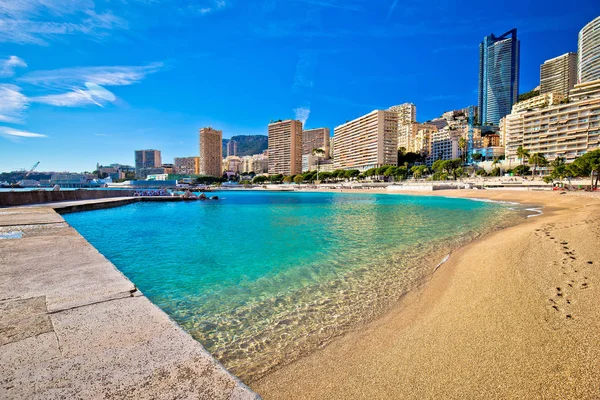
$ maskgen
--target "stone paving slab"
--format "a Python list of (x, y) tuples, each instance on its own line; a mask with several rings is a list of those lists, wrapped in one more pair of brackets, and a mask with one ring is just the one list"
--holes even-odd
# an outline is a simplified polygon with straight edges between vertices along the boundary
[[(24, 230), (23, 238), (0, 240), (0, 399), (114, 399), (118, 398), (153, 399), (260, 399), (257, 395), (227, 371), (196, 341), (138, 291), (131, 282), (72, 228), (59, 219), (51, 208), (32, 208), (20, 214), (19, 224), (27, 225), (33, 221), (56, 220), (54, 224), (42, 225), (33, 230)], [(5, 222), (6, 214), (0, 214), (0, 221)]]

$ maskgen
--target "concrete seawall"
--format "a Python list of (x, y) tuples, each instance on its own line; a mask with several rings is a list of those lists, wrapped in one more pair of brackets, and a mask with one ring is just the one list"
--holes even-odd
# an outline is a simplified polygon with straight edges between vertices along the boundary
[(72, 190), (50, 191), (44, 190), (0, 192), (0, 207), (6, 207), (27, 205), (66, 201), (74, 201), (121, 197), (128, 197), (133, 196), (135, 190), (90, 190), (82, 189), (80, 190)]
[(58, 214), (50, 206), (0, 209), (0, 239), (0, 262), (0, 399), (117, 398), (163, 399), (183, 398), (206, 399), (260, 399), (257, 395), (226, 370), (204, 348), (150, 301), (123, 275)]

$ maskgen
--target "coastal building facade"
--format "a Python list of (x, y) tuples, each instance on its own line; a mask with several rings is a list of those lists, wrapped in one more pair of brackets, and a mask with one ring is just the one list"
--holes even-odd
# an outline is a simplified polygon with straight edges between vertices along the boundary
[(566, 99), (568, 97), (560, 93), (545, 93), (519, 102), (512, 106), (512, 113), (524, 111), (535, 108), (541, 107), (545, 107), (551, 105), (555, 105)]
[(327, 158), (329, 158), (330, 148), (330, 132), (329, 128), (317, 128), (313, 129), (303, 130), (302, 139), (302, 154), (305, 155), (312, 154), (313, 150), (320, 149), (324, 151)]
[(247, 156), (241, 157), (241, 173), (248, 173), (252, 172), (256, 174), (262, 174), (268, 172), (268, 155), (264, 154), (256, 154), (251, 156)]
[[(589, 151), (600, 148), (600, 80), (575, 86), (573, 90), (576, 94), (570, 103), (538, 108), (534, 110), (516, 113), (507, 116), (505, 122), (506, 157), (509, 162), (518, 162), (517, 149), (520, 145), (531, 153), (542, 153), (550, 162), (557, 157), (564, 157), (568, 163)], [(582, 98), (577, 97), (577, 92), (582, 90), (588, 94)], [(589, 88), (596, 87), (595, 91)]]
[(600, 15), (584, 26), (580, 31), (578, 37), (578, 83), (583, 83), (593, 81), (600, 79)]
[(232, 156), (237, 156), (237, 141), (230, 139), (227, 144), (226, 150), (227, 156), (227, 157)]
[(136, 177), (145, 178), (148, 174), (157, 173), (162, 173), (162, 170), (159, 171), (162, 163), (161, 158), (161, 151), (153, 149), (147, 150), (135, 150), (135, 169)]
[(200, 144), (199, 173), (202, 175), (206, 175), (216, 177), (221, 177), (222, 173), (222, 131), (213, 129), (212, 127), (201, 128), (199, 132)]
[(485, 37), (480, 46), (479, 69), (479, 124), (484, 125), (492, 124), (498, 125), (501, 118), (509, 114), (513, 105), (518, 101), (519, 73), (520, 43), (517, 37), (517, 30), (513, 29), (497, 37), (492, 34)]
[(297, 120), (286, 120), (272, 123), (268, 125), (268, 144), (269, 164), (268, 173), (273, 174), (294, 175), (300, 173), (302, 169), (302, 122)]
[(540, 94), (553, 93), (559, 93), (565, 96), (568, 96), (569, 92), (577, 82), (577, 53), (570, 52), (546, 61), (540, 66)]
[(180, 157), (182, 158), (174, 157), (174, 173), (182, 175), (199, 174), (199, 157)]
[(335, 144), (334, 153), (334, 169), (357, 169), (361, 171), (385, 165), (397, 165), (398, 157), (397, 153), (398, 147), (398, 114), (392, 111), (384, 110), (375, 110), (370, 113), (339, 126), (334, 129)]

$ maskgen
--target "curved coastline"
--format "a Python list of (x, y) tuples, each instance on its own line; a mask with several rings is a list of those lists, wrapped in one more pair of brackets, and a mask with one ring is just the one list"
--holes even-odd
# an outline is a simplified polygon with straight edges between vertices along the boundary
[[(250, 385), (267, 399), (293, 398), (426, 398), (503, 397), (552, 396), (564, 398), (595, 398), (600, 394), (592, 386), (600, 377), (598, 370), (599, 351), (593, 351), (584, 343), (600, 343), (598, 311), (593, 306), (593, 296), (598, 294), (591, 282), (600, 282), (600, 274), (593, 266), (600, 264), (600, 253), (594, 244), (600, 237), (600, 229), (592, 230), (594, 237), (587, 237), (588, 229), (599, 224), (600, 196), (592, 194), (568, 194), (564, 196), (552, 192), (478, 191), (461, 190), (405, 194), (469, 198), (485, 196), (490, 200), (542, 205), (544, 211), (524, 220), (520, 224), (490, 233), (454, 251), (423, 286), (411, 292), (392, 310), (362, 329), (349, 333), (310, 355), (278, 370)], [(574, 354), (566, 358), (560, 346)], [(561, 344), (550, 348), (544, 342)], [(578, 253), (566, 258), (566, 252)]]

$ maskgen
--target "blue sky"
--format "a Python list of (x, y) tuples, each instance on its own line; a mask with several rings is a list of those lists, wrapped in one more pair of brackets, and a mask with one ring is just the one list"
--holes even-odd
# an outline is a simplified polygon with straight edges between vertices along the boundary
[(577, 49), (577, 32), (600, 13), (599, 0), (578, 0), (566, 8), (564, 1), (542, 1), (510, 0), (501, 2), (424, 0), (198, 0), (0, 0), (0, 172), (25, 168), (41, 160), (39, 170), (93, 170), (96, 162), (133, 164), (134, 149), (151, 148), (162, 150), (163, 162), (171, 162), (173, 157), (198, 155), (198, 128), (210, 125), (223, 130), (224, 138), (240, 134), (265, 134), (270, 119), (305, 118), (307, 127), (333, 127), (370, 111), (405, 102), (416, 103), (418, 121), (429, 120), (447, 110), (466, 107), (477, 102), (478, 45), (486, 34), (501, 34), (516, 26), (521, 44), (521, 93), (539, 85), (539, 65), (545, 60)]

